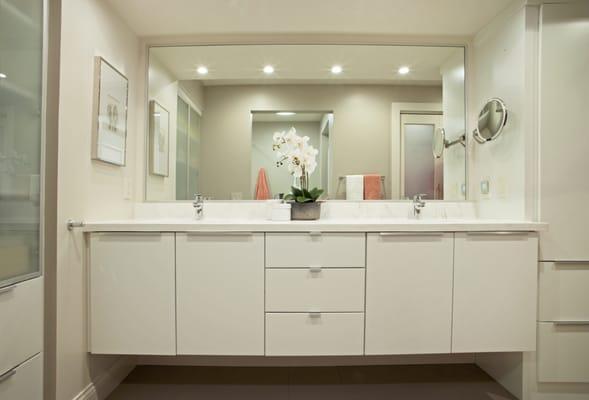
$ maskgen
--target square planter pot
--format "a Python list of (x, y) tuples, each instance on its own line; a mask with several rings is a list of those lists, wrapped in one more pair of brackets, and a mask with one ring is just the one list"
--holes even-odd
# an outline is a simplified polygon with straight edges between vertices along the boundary
[(321, 202), (315, 202), (303, 203), (291, 202), (291, 220), (319, 220), (321, 213)]

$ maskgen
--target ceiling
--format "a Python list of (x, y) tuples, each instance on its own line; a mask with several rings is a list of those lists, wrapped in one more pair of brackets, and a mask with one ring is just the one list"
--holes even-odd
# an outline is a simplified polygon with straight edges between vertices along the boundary
[[(441, 85), (440, 69), (443, 63), (454, 55), (463, 56), (463, 48), (457, 47), (391, 46), (329, 45), (249, 45), (247, 46), (203, 46), (159, 47), (150, 49), (150, 61), (156, 59), (179, 80), (200, 80), (204, 85), (257, 84), (384, 84)], [(272, 65), (276, 71), (270, 75), (264, 74), (262, 70), (265, 65)], [(341, 74), (335, 75), (330, 72), (333, 65), (339, 65), (344, 69)], [(200, 76), (197, 72), (198, 66), (207, 66), (208, 74)], [(411, 71), (405, 75), (398, 74), (398, 69), (403, 66), (408, 66)]]
[(164, 0), (106, 0), (122, 17), (139, 36), (189, 35), (193, 34), (278, 33), (337, 33), (360, 34), (472, 36), (514, 0)]

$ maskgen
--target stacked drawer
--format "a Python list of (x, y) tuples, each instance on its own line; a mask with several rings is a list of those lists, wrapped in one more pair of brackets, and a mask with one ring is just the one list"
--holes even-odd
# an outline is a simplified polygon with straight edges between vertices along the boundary
[(40, 361), (43, 341), (43, 278), (36, 278), (0, 289), (0, 399), (39, 399), (42, 388), (42, 362)]
[(266, 327), (265, 353), (269, 356), (346, 355), (363, 355), (364, 337), (365, 281), (365, 233), (324, 233), (312, 232), (308, 233), (267, 233), (266, 238), (266, 291), (265, 295)]
[(538, 357), (538, 381), (543, 382), (554, 382), (589, 383), (589, 262), (540, 262), (539, 289)]

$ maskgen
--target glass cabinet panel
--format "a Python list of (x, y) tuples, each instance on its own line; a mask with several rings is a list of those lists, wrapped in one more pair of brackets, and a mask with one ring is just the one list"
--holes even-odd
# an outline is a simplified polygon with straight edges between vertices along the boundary
[(0, 287), (38, 275), (40, 271), (40, 218), (42, 103), (43, 22), (43, 0), (1, 0), (0, 5)]

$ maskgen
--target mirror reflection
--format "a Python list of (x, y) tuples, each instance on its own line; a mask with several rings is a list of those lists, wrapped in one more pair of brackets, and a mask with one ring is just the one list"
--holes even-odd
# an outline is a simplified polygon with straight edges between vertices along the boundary
[[(149, 102), (168, 112), (169, 140), (159, 140), (157, 152), (149, 151), (146, 167), (146, 201), (190, 200), (196, 192), (211, 200), (262, 200), (288, 194), (291, 187), (300, 181), (292, 169), (279, 164), (280, 155), (273, 147), (275, 135), (292, 131), (315, 151), (309, 165), (313, 165), (307, 184), (324, 190), (323, 199), (372, 200), (406, 199), (424, 193), (428, 199), (462, 200), (465, 192), (465, 146), (447, 146), (447, 143), (464, 143), (464, 48), (457, 47), (335, 45), (244, 45), (240, 46), (198, 46), (154, 47), (149, 50)], [(442, 128), (444, 133), (440, 155), (431, 149), (440, 147), (438, 133)], [(151, 119), (159, 124), (157, 130), (161, 132), (161, 120)], [(158, 171), (152, 167), (157, 160)]]
[(507, 110), (505, 105), (502, 100), (495, 98), (488, 101), (484, 106), (480, 112), (478, 118), (477, 128), (475, 129), (474, 136), (479, 143), (483, 143), (494, 140), (500, 135), (507, 121)]

